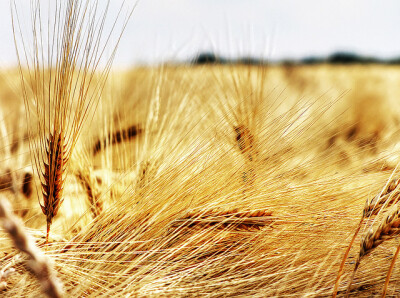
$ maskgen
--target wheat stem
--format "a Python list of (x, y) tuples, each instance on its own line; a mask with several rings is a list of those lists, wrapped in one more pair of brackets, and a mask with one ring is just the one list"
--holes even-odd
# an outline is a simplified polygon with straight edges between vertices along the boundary
[(337, 295), (338, 287), (343, 273), (344, 265), (347, 259), (352, 246), (361, 227), (363, 220), (363, 218), (362, 218), (356, 229), (352, 238), (346, 250), (341, 262), (336, 280), (334, 287), (333, 293), (332, 297), (335, 298)]
[(389, 286), (390, 279), (394, 266), (396, 260), (400, 251), (400, 245), (398, 245), (394, 256), (388, 271), (384, 286), (382, 294), (382, 297), (385, 297), (387, 292), (388, 284)]
[(347, 298), (349, 295), (353, 281), (357, 270), (360, 264), (361, 260), (361, 258), (359, 257), (356, 262), (351, 278), (347, 289), (345, 297)]

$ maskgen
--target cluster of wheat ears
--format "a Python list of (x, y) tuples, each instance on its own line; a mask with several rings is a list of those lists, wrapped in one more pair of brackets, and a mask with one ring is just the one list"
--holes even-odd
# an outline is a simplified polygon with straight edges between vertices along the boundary
[[(266, 66), (215, 66), (212, 71), (202, 67), (171, 69), (161, 67), (126, 75), (128, 82), (122, 101), (123, 111), (115, 114), (118, 121), (104, 120), (105, 132), (97, 139), (90, 134), (90, 125), (107, 117), (106, 111), (115, 109), (117, 96), (107, 82), (119, 42), (133, 11), (123, 3), (114, 19), (108, 17), (111, 1), (73, 0), (54, 0), (46, 6), (38, 0), (32, 0), (29, 31), (17, 1), (11, 1), (13, 29), (19, 64), (19, 75), (26, 114), (28, 144), (34, 176), (26, 173), (21, 184), (22, 194), (28, 199), (37, 196), (41, 211), (46, 219), (46, 234), (41, 230), (43, 218), (34, 211), (37, 206), (24, 211), (10, 205), (4, 197), (0, 202), (0, 217), (4, 230), (0, 236), (0, 295), (34, 297), (43, 293), (51, 297), (74, 296), (277, 296), (320, 296), (374, 293), (383, 287), (382, 295), (386, 296), (400, 246), (396, 250), (383, 283), (380, 272), (383, 251), (366, 266), (361, 277), (356, 279), (361, 262), (379, 246), (400, 235), (400, 180), (379, 172), (370, 174), (360, 165), (337, 172), (336, 161), (320, 152), (315, 144), (322, 139), (332, 121), (324, 118), (336, 101), (300, 100), (287, 104), (282, 103), (282, 94), (264, 86), (272, 78)], [(11, 190), (10, 200), (20, 198), (15, 170), (0, 177), (0, 190)], [(359, 203), (367, 197), (364, 210), (349, 245), (342, 241), (351, 234), (353, 219), (359, 211)], [(363, 227), (358, 256), (354, 262), (351, 251)], [(130, 94), (148, 98), (131, 106), (126, 103)], [(376, 144), (377, 133), (372, 141), (360, 141), (363, 152)], [(137, 124), (123, 124), (124, 119), (132, 119), (132, 109), (139, 113)], [(68, 213), (75, 214), (52, 231), (52, 225)], [(102, 168), (96, 172), (94, 162), (100, 154)], [(340, 137), (336, 134), (327, 140), (330, 147)], [(354, 270), (344, 274), (346, 264), (355, 266)], [(84, 195), (77, 196), (75, 189), (78, 184)], [(339, 161), (348, 160), (346, 153), (341, 152)], [(334, 167), (336, 175), (324, 175)], [(354, 127), (347, 139), (358, 133)], [(371, 190), (379, 193), (370, 200)], [(118, 166), (112, 164), (118, 155)], [(17, 215), (21, 215), (27, 229)], [(119, 121), (120, 127), (112, 127)]]

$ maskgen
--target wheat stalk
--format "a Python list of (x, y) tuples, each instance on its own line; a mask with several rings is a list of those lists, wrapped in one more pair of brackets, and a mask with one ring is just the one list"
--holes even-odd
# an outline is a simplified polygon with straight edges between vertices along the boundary
[[(40, 205), (46, 217), (47, 227), (46, 243), (48, 240), (51, 224), (63, 201), (62, 191), (68, 167), (68, 162), (78, 139), (84, 122), (96, 108), (110, 70), (122, 32), (118, 37), (112, 52), (104, 67), (100, 67), (106, 47), (115, 28), (116, 20), (110, 32), (103, 39), (110, 1), (106, 1), (104, 10), (100, 9), (99, 1), (80, 0), (56, 1), (49, 3), (48, 11), (54, 13), (54, 17), (48, 16), (48, 20), (42, 20), (42, 14), (43, 6), (39, 0), (35, 0), (31, 2), (32, 26), (32, 54), (28, 56), (29, 50), (22, 30), (15, 0), (12, 6), (12, 18), (14, 38), (17, 54), (29, 129), (31, 156), (42, 186), (43, 201)], [(123, 31), (132, 11), (123, 22)], [(116, 19), (120, 17), (122, 6)], [(36, 122), (36, 127), (30, 124)]]
[(387, 292), (387, 289), (389, 284), (392, 271), (393, 271), (394, 265), (400, 251), (400, 245), (398, 245), (394, 256), (388, 271), (384, 286), (382, 293), (382, 297), (385, 297)]
[(53, 270), (47, 259), (43, 254), (36, 246), (33, 241), (26, 232), (23, 227), (23, 224), (11, 213), (9, 203), (4, 199), (0, 199), (0, 218), (3, 222), (3, 226), (13, 241), (16, 248), (28, 255), (29, 259), (27, 263), (28, 267), (32, 270), (34, 274), (39, 281), (42, 287), (44, 293), (50, 297), (54, 297), (55, 298), (63, 296), (62, 286), (58, 279), (54, 275)]

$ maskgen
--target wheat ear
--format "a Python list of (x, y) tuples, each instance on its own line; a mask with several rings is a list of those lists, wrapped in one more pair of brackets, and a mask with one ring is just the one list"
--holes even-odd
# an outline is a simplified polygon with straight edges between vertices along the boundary
[(397, 188), (400, 183), (400, 178), (396, 178), (391, 180), (385, 187), (381, 192), (381, 193), (377, 195), (370, 200), (371, 201), (367, 200), (363, 212), (363, 217), (365, 218), (373, 215), (377, 215), (382, 209), (392, 206), (398, 202), (400, 197), (400, 189)]
[[(12, 2), (12, 20), (14, 39), (18, 60), (24, 100), (26, 110), (32, 162), (42, 185), (43, 201), (41, 208), (46, 217), (47, 227), (46, 244), (48, 241), (50, 229), (53, 219), (57, 214), (63, 200), (62, 192), (69, 159), (76, 144), (84, 122), (96, 108), (105, 85), (119, 41), (133, 10), (128, 13), (122, 25), (121, 34), (116, 36), (117, 40), (108, 60), (104, 61), (103, 56), (121, 13), (122, 5), (110, 31), (103, 38), (107, 16), (112, 1), (104, 1), (105, 6), (102, 10), (99, 0), (58, 0), (50, 1), (48, 10), (55, 13), (53, 17), (49, 15), (47, 20), (42, 20), (42, 10), (43, 4), (38, 0), (31, 0), (32, 50), (27, 47), (26, 38), (21, 28), (16, 1)], [(100, 68), (102, 62), (106, 62), (104, 67)]]
[(96, 141), (94, 146), (93, 147), (93, 154), (96, 154), (104, 148), (109, 144), (113, 145), (122, 143), (122, 142), (131, 140), (143, 133), (143, 128), (142, 128), (138, 125), (132, 125), (127, 128), (121, 129), (113, 133), (114, 134), (109, 133), (107, 137), (103, 139), (100, 139)]
[(400, 209), (395, 209), (390, 211), (388, 215), (382, 221), (377, 228), (369, 230), (363, 238), (361, 242), (361, 246), (359, 254), (353, 273), (352, 277), (347, 290), (347, 295), (349, 292), (356, 272), (362, 259), (371, 252), (377, 247), (384, 242), (393, 238), (400, 234)]
[(358, 257), (362, 258), (368, 254), (377, 247), (384, 242), (393, 238), (400, 234), (400, 209), (395, 209), (389, 213), (377, 228), (373, 230), (368, 231), (364, 238), (362, 239), (360, 252)]
[(62, 193), (64, 181), (64, 177), (63, 176), (66, 169), (65, 166), (67, 164), (68, 158), (65, 153), (64, 137), (61, 132), (55, 139), (53, 134), (51, 134), (46, 147), (46, 154), (48, 157), (48, 162), (43, 161), (43, 165), (44, 171), (43, 175), (44, 179), (44, 184), (42, 181), (43, 205), (40, 205), (43, 212), (46, 216), (47, 225), (46, 242), (47, 244), (50, 230), (50, 226), (54, 217), (56, 216), (63, 201), (62, 197)]
[(239, 126), (234, 126), (234, 130), (236, 134), (236, 140), (239, 148), (241, 152), (250, 162), (254, 160), (255, 143), (253, 134), (250, 132), (249, 128), (244, 125), (237, 125)]
[(75, 175), (82, 186), (85, 190), (87, 195), (87, 197), (92, 214), (93, 218), (96, 218), (102, 212), (103, 208), (103, 204), (98, 193), (97, 192), (94, 186), (94, 185), (89, 168), (84, 168), (86, 169), (79, 169)]
[(16, 248), (28, 255), (29, 259), (27, 265), (32, 271), (41, 284), (43, 292), (50, 297), (58, 298), (63, 296), (62, 286), (58, 279), (54, 276), (53, 270), (44, 254), (37, 248), (33, 241), (26, 232), (23, 227), (23, 224), (11, 213), (9, 203), (4, 199), (0, 199), (0, 220), (1, 218), (5, 230), (13, 241)]
[(391, 180), (383, 189), (380, 194), (377, 195), (370, 200), (366, 201), (361, 219), (351, 240), (346, 250), (341, 262), (338, 273), (335, 283), (332, 297), (336, 298), (339, 285), (343, 272), (344, 266), (350, 252), (352, 246), (358, 234), (363, 222), (365, 218), (376, 215), (383, 209), (393, 205), (398, 202), (400, 193), (397, 187), (400, 183), (400, 179), (396, 178)]
[(175, 220), (172, 224), (173, 227), (204, 227), (229, 228), (233, 230), (248, 230), (246, 231), (258, 230), (265, 226), (269, 225), (273, 222), (272, 213), (271, 211), (262, 210), (256, 211), (239, 212), (236, 210), (219, 210), (209, 210), (205, 212), (192, 212), (188, 213), (182, 218)]

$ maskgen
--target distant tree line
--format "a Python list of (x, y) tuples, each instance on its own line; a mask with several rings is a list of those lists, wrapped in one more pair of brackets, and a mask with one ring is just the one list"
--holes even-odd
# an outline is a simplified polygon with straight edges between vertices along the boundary
[(231, 59), (219, 56), (211, 52), (203, 52), (205, 53), (201, 53), (193, 59), (192, 58), (191, 63), (196, 65), (209, 64), (252, 64), (256, 65), (263, 64), (269, 64), (265, 60), (257, 58), (251, 57), (243, 57), (235, 59)]
[[(388, 59), (380, 59), (380, 58), (364, 56), (349, 52), (336, 52), (329, 56), (323, 57), (312, 56), (297, 60), (284, 59), (280, 61), (274, 62), (274, 64), (281, 64), (290, 65), (301, 64), (305, 65), (322, 64), (386, 64), (391, 65), (400, 64), (400, 57)], [(211, 64), (234, 64), (257, 65), (270, 64), (266, 60), (253, 57), (243, 57), (231, 59), (219, 56), (211, 52), (202, 52), (189, 62), (194, 65)]]

